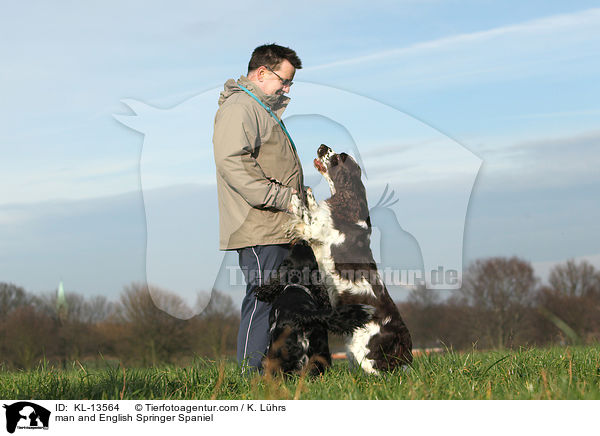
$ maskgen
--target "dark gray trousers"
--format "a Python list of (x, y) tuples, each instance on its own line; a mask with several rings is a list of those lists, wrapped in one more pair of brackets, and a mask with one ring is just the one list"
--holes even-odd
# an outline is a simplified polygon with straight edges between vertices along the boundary
[(281, 264), (288, 254), (290, 249), (290, 244), (268, 245), (241, 248), (237, 250), (239, 255), (239, 264), (247, 284), (245, 297), (242, 302), (240, 327), (238, 332), (237, 347), (237, 358), (242, 367), (242, 373), (246, 367), (250, 369), (261, 369), (261, 359), (265, 355), (269, 340), (269, 326), (268, 321), (271, 305), (256, 299), (253, 291), (255, 287), (264, 284), (269, 274), (278, 269)]

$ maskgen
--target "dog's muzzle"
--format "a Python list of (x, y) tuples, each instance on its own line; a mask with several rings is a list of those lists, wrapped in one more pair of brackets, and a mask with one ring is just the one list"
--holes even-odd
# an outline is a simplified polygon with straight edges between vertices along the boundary
[(335, 154), (332, 149), (325, 145), (326, 144), (321, 144), (317, 151), (317, 157), (314, 161), (314, 166), (319, 172), (323, 174), (327, 172), (329, 165), (329, 161), (331, 157)]

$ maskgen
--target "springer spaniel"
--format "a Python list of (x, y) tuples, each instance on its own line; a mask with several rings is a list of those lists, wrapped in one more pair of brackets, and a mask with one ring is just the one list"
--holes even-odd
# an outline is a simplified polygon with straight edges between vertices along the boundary
[(341, 335), (351, 334), (355, 329), (362, 327), (371, 320), (372, 308), (363, 305), (353, 304), (332, 309), (326, 289), (322, 284), (317, 262), (312, 250), (306, 243), (301, 242), (292, 246), (289, 255), (268, 283), (254, 290), (259, 300), (271, 303), (272, 307), (269, 315), (270, 341), (263, 363), (264, 372), (272, 374), (280, 371), (287, 374), (307, 372), (311, 375), (318, 375), (331, 365), (331, 356), (328, 344), (328, 331)]
[(370, 247), (371, 226), (365, 188), (361, 180), (361, 169), (352, 157), (345, 153), (337, 154), (323, 143), (318, 150), (314, 165), (327, 181), (332, 194), (330, 198), (317, 204), (309, 188), (307, 195), (307, 207), (295, 195), (292, 200), (293, 218), (287, 232), (309, 243), (314, 252), (325, 281), (331, 302), (335, 307), (340, 308), (350, 304), (362, 304), (371, 306), (375, 309), (372, 320), (349, 337), (347, 343), (348, 356), (351, 362), (360, 365), (365, 372), (376, 374), (380, 371), (390, 371), (398, 367), (406, 368), (412, 361), (412, 341), (408, 330), (378, 273)]

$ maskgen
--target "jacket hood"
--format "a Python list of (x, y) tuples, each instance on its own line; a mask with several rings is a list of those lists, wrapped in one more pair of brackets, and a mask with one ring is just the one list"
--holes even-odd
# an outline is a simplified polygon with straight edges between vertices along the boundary
[(255, 84), (244, 76), (240, 76), (237, 82), (233, 79), (227, 80), (224, 85), (224, 89), (220, 94), (218, 102), (220, 107), (230, 96), (240, 92), (244, 92), (238, 85), (238, 83), (244, 86), (255, 95), (272, 110), (276, 112), (285, 108), (291, 99), (284, 95), (267, 95)]

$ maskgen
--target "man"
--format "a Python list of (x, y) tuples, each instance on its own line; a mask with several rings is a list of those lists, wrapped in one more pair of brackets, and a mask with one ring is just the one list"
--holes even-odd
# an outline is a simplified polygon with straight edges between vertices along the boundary
[(304, 197), (302, 168), (293, 142), (280, 118), (290, 99), (284, 95), (290, 90), (296, 70), (302, 67), (300, 59), (292, 49), (273, 44), (257, 47), (252, 54), (248, 67), (247, 77), (242, 76), (236, 81), (230, 79), (225, 84), (219, 100), (219, 108), (216, 114), (213, 140), (217, 177), (221, 250), (238, 250), (239, 262), (247, 283), (246, 294), (242, 304), (240, 328), (238, 333), (237, 356), (239, 362), (255, 369), (259, 369), (268, 344), (268, 317), (271, 306), (256, 299), (253, 290), (264, 283), (270, 273), (278, 268), (289, 252), (290, 238), (285, 236), (283, 226), (289, 218), (287, 213), (293, 193)]

